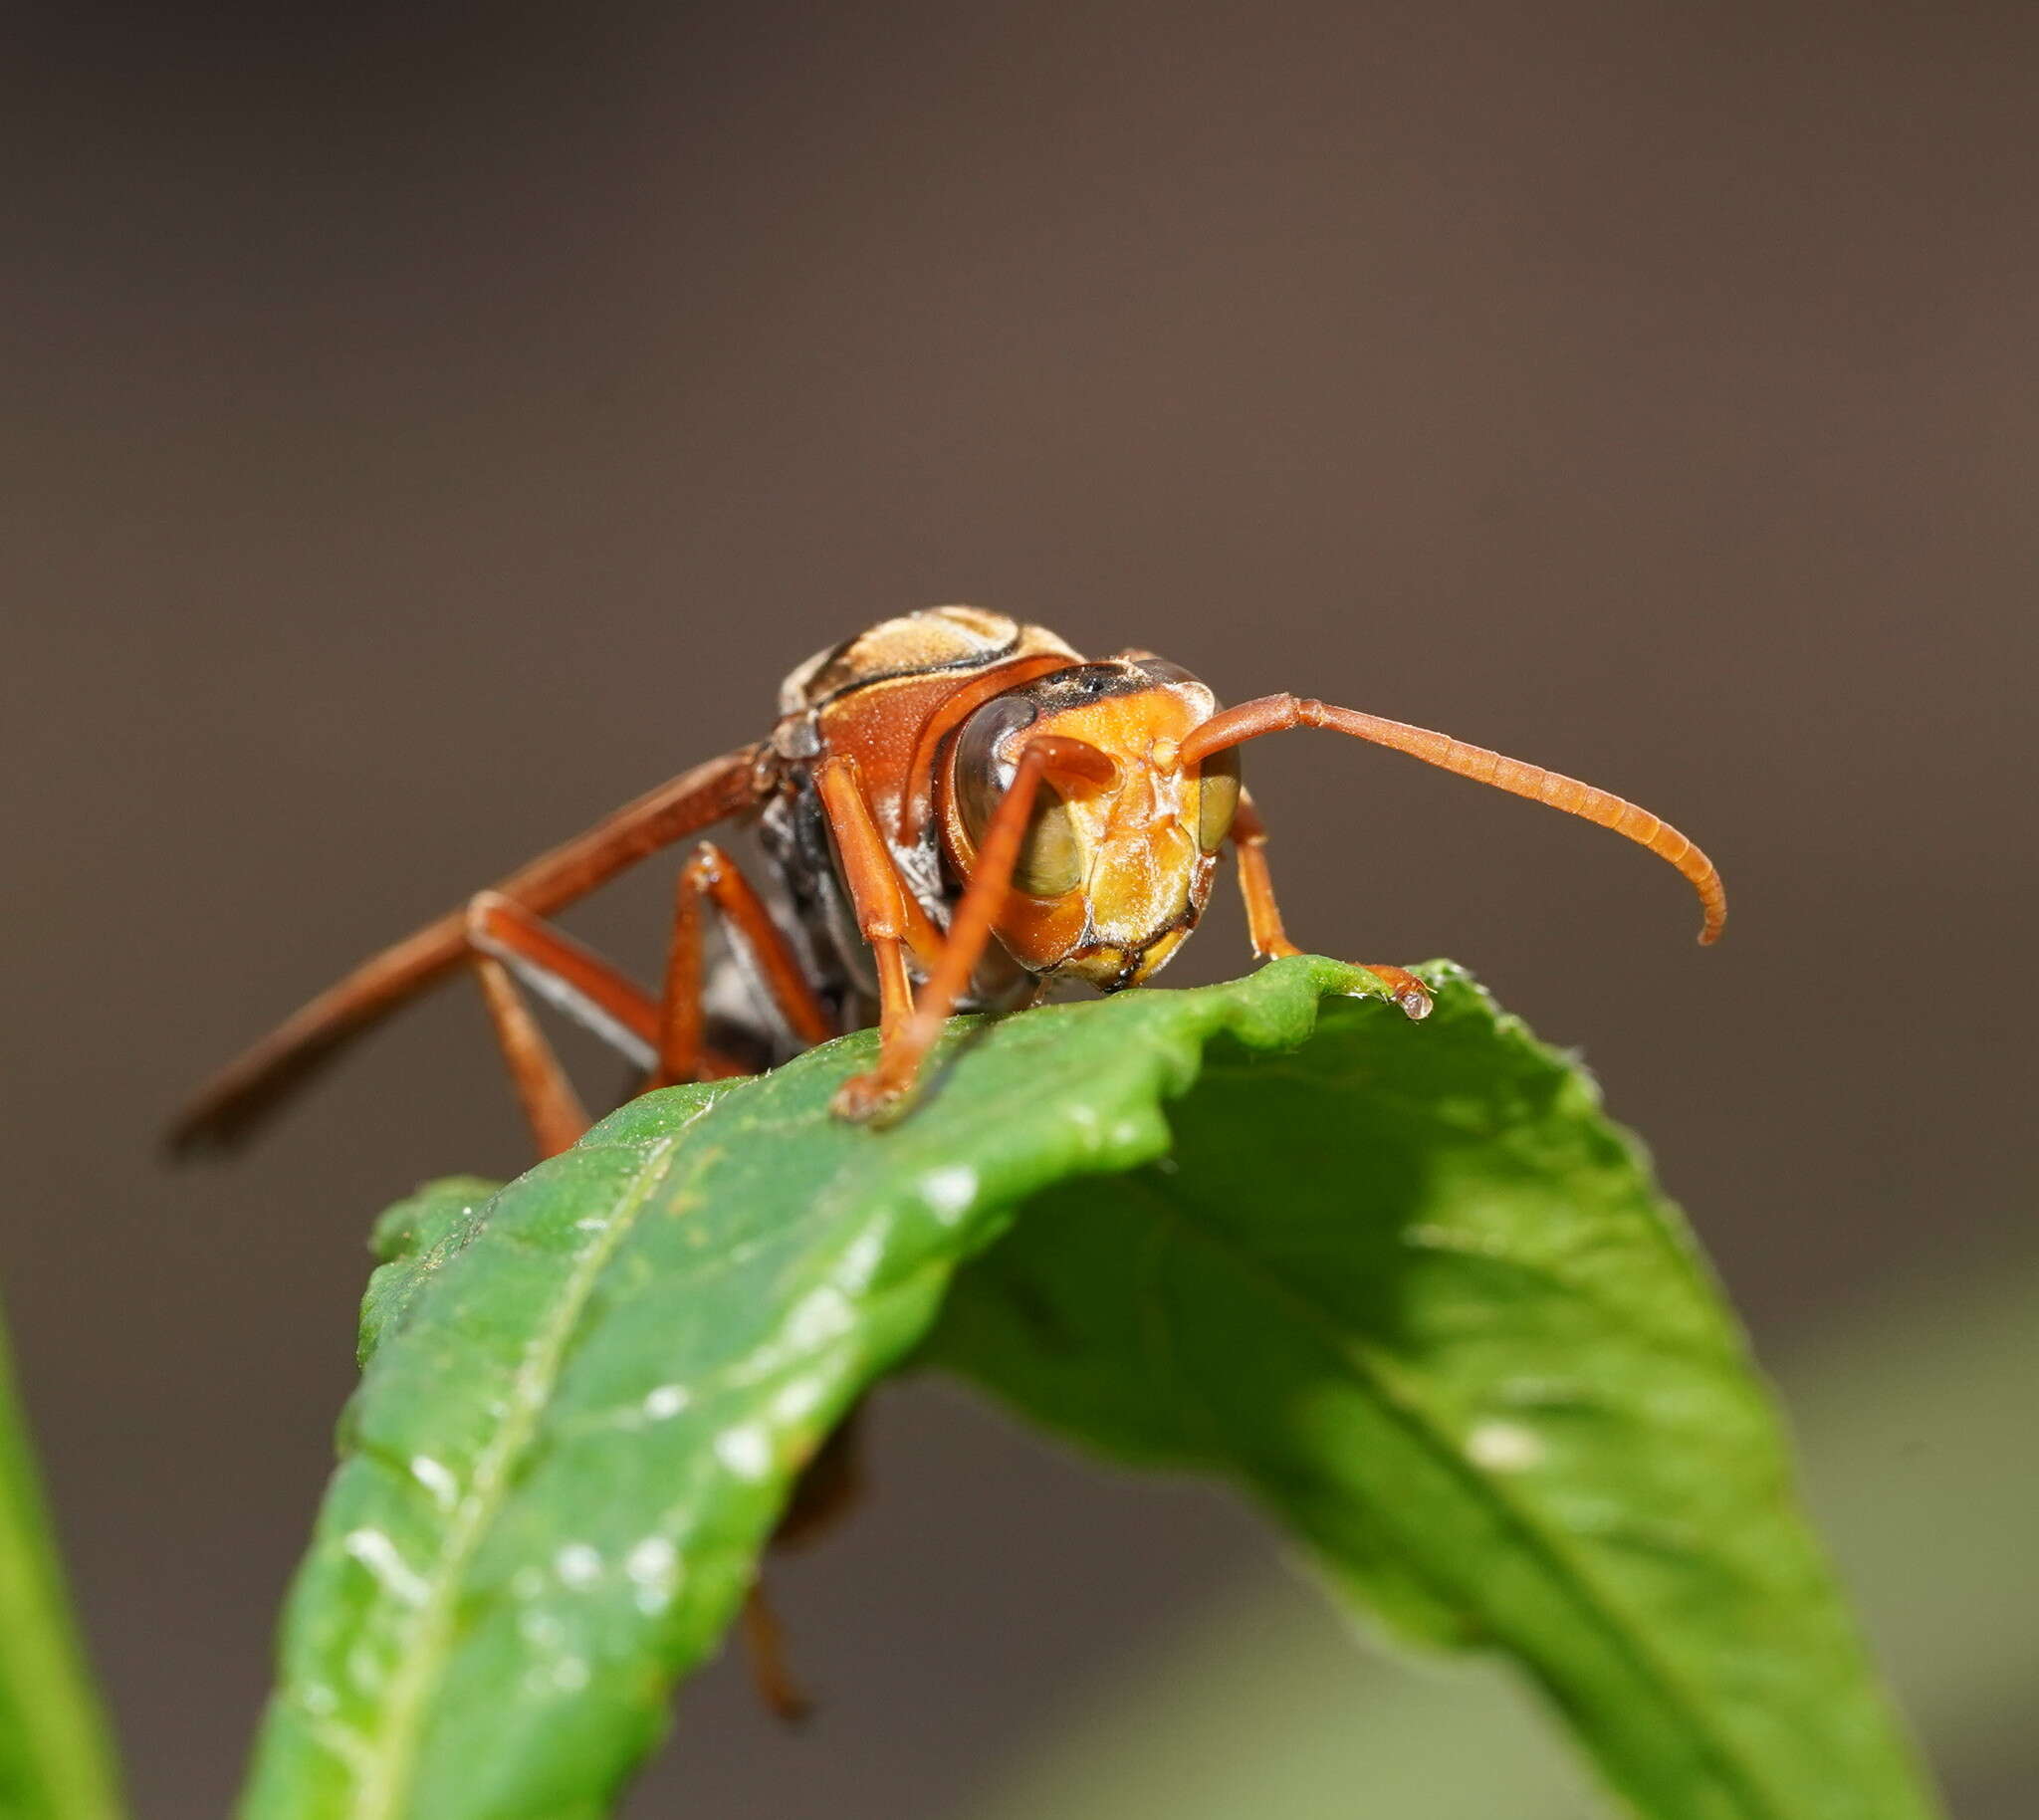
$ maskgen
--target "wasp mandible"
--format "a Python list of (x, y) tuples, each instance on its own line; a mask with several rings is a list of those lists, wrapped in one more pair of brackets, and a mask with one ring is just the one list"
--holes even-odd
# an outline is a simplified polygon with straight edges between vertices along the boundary
[[(1285, 694), (1226, 708), (1188, 671), (1143, 650), (1090, 662), (1046, 629), (969, 606), (943, 606), (887, 620), (809, 659), (786, 679), (772, 736), (679, 776), (361, 965), (217, 1075), (173, 1126), (177, 1148), (233, 1142), (355, 1035), (464, 965), (472, 968), (541, 1155), (566, 1149), (590, 1122), (530, 1011), (527, 989), (586, 1024), (644, 1070), (646, 1086), (755, 1072), (835, 1035), (877, 1024), (878, 1062), (839, 1090), (835, 1108), (849, 1119), (887, 1114), (907, 1101), (945, 1020), (957, 1010), (1016, 1010), (1069, 979), (1112, 992), (1151, 979), (1198, 924), (1227, 844), (1237, 859), (1252, 948), (1261, 958), (1292, 954), (1267, 869), (1265, 828), (1241, 781), (1240, 745), (1300, 726), (1348, 734), (1600, 823), (1674, 864), (1699, 893), (1707, 944), (1724, 926), (1725, 893), (1711, 861), (1685, 835), (1633, 803), (1576, 781), (1416, 727)], [(728, 819), (752, 824), (771, 879), (761, 891), (718, 844), (699, 843), (681, 869), (663, 987), (655, 996), (545, 920), (647, 855)], [(1432, 1008), (1426, 983), (1396, 966), (1372, 965), (1406, 1016), (1421, 1020)], [(709, 966), (711, 915), (728, 938)]]

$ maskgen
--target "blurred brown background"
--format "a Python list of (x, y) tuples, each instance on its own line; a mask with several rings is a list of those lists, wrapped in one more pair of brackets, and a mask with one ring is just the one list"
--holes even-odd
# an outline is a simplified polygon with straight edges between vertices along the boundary
[[(453, 993), (375, 1042), (241, 1162), (169, 1174), (151, 1134), (182, 1089), (359, 954), (664, 775), (763, 732), (779, 676), (809, 651), (894, 610), (962, 598), (1042, 620), (1095, 651), (1150, 643), (1238, 698), (1287, 686), (1442, 728), (1624, 791), (1703, 840), (1734, 894), (1729, 941), (1701, 954), (1679, 881), (1611, 837), (1378, 753), (1299, 735), (1250, 755), (1298, 939), (1357, 957), (1461, 957), (1552, 1039), (1580, 1044), (1694, 1216), (1769, 1355), (1874, 1305), (1902, 1356), (1912, 1287), (2033, 1270), (2025, 993), (2034, 626), (2039, 21), (2019, 7), (1499, 5), (1433, 7), (15, 7), (0, 68), (0, 581), (5, 699), (7, 1198), (0, 1270), (67, 1543), (145, 1814), (220, 1814), (265, 1681), (269, 1625), (328, 1466), (371, 1213), (422, 1176), (524, 1160), (475, 1005)], [(1095, 1478), (952, 1398), (909, 1390), (881, 1412), (875, 1503), (788, 1581), (788, 1617), (829, 1710), (807, 1736), (779, 1736), (726, 1664), (681, 1700), (679, 1736), (632, 1811), (907, 1819), (956, 1813), (1117, 1663), (1264, 1551), (1251, 1524), (1213, 1497)], [(1960, 1813), (2029, 1814), (2039, 1758), (2029, 1731), (1979, 1760), (1941, 1758)], [(649, 971), (669, 867), (577, 920)], [(1246, 956), (1229, 901), (1170, 982), (1239, 972)], [(1990, 1500), (1948, 1496), (1934, 1526), (1953, 1553), (1988, 1529)]]

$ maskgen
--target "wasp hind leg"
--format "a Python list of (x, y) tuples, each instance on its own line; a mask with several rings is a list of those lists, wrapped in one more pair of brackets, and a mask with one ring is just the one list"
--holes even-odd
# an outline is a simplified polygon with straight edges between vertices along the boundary
[[(770, 1543), (774, 1551), (797, 1551), (835, 1527), (860, 1498), (863, 1487), (860, 1404), (842, 1419), (801, 1471)], [(785, 1635), (761, 1570), (748, 1592), (742, 1614), (742, 1628), (754, 1687), (762, 1703), (782, 1719), (793, 1724), (809, 1716), (813, 1706), (791, 1667)]]
[(590, 1124), (585, 1110), (507, 966), (492, 956), (477, 954), (472, 963), (490, 1021), (509, 1072), (513, 1090), (526, 1119), (541, 1160), (569, 1149)]
[[(1277, 903), (1265, 853), (1266, 829), (1249, 797), (1242, 791), (1232, 831), (1250, 941), (1256, 955), (1268, 959), (1295, 955), (1303, 952), (1287, 938)], [(1394, 1004), (1412, 1020), (1419, 1021), (1429, 1016), (1434, 1006), (1426, 983), (1416, 975), (1390, 964), (1360, 963), (1388, 987)]]
[(517, 1098), (542, 1158), (559, 1154), (575, 1142), (591, 1123), (557, 1054), (539, 1026), (523, 988), (527, 987), (609, 1041), (642, 1068), (651, 1066), (659, 1011), (647, 994), (608, 963), (502, 894), (491, 891), (478, 894), (468, 905), (466, 931), (472, 966)]

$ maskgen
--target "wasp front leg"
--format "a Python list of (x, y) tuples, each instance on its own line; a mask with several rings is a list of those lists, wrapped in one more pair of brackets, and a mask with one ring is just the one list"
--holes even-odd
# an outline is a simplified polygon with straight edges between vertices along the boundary
[[(1108, 784), (1118, 777), (1114, 761), (1086, 742), (1054, 735), (1034, 735), (1023, 750), (977, 848), (969, 880), (944, 932), (938, 934), (907, 893), (846, 759), (822, 766), (821, 786), (864, 934), (878, 954), (881, 989), (881, 1043), (878, 1067), (845, 1083), (834, 1102), (836, 1111), (851, 1118), (875, 1117), (904, 1101), (949, 1018), (966, 995), (992, 941), (997, 920), (1012, 891), (1021, 846), (1038, 794), (1051, 774), (1078, 786)], [(905, 965), (906, 947), (913, 946), (928, 971), (917, 996), (912, 993)]]
[[(1275, 897), (1265, 852), (1266, 828), (1249, 796), (1242, 790), (1232, 830), (1250, 942), (1256, 955), (1266, 960), (1302, 953), (1287, 937)], [(1428, 987), (1419, 977), (1391, 964), (1360, 963), (1389, 988), (1394, 1004), (1413, 1020), (1428, 1018), (1433, 1008)]]
[(834, 1109), (848, 1117), (866, 1118), (900, 1097), (913, 1078), (923, 1046), (911, 1043), (914, 992), (907, 962), (910, 900), (862, 789), (855, 761), (831, 757), (817, 768), (816, 779), (860, 934), (873, 953), (879, 989), (880, 1065), (875, 1070), (844, 1083)]
[[(820, 769), (819, 782), (862, 931), (877, 955), (881, 990), (880, 1054), (876, 1069), (845, 1082), (835, 1101), (835, 1110), (851, 1119), (875, 1117), (904, 1102), (956, 1006), (965, 999), (1014, 886), (1016, 869), (1038, 794), (1051, 774), (1077, 787), (1108, 785), (1118, 776), (1114, 761), (1085, 741), (1053, 735), (1034, 735), (1023, 749), (978, 846), (968, 882), (944, 932), (938, 932), (908, 894), (861, 791), (852, 760), (829, 760)], [(915, 996), (905, 966), (908, 946), (926, 967), (926, 978)]]

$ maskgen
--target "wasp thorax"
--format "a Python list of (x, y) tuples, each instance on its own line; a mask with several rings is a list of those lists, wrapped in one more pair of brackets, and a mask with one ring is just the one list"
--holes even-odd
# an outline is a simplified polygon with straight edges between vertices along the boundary
[(1240, 793), (1237, 755), (1229, 750), (1202, 767), (1182, 764), (1180, 745), (1217, 707), (1210, 690), (1186, 671), (1145, 654), (1128, 654), (1107, 662), (1073, 665), (995, 696), (972, 713), (953, 741), (950, 766), (950, 859), (965, 881), (977, 871), (997, 817), (1031, 747), (1032, 796), (1013, 868), (1011, 895), (996, 924), (1000, 938), (1022, 967), (1039, 974), (1069, 974), (1112, 988), (1151, 975), (1193, 925), (1207, 898), (1214, 857), (1230, 829)]

